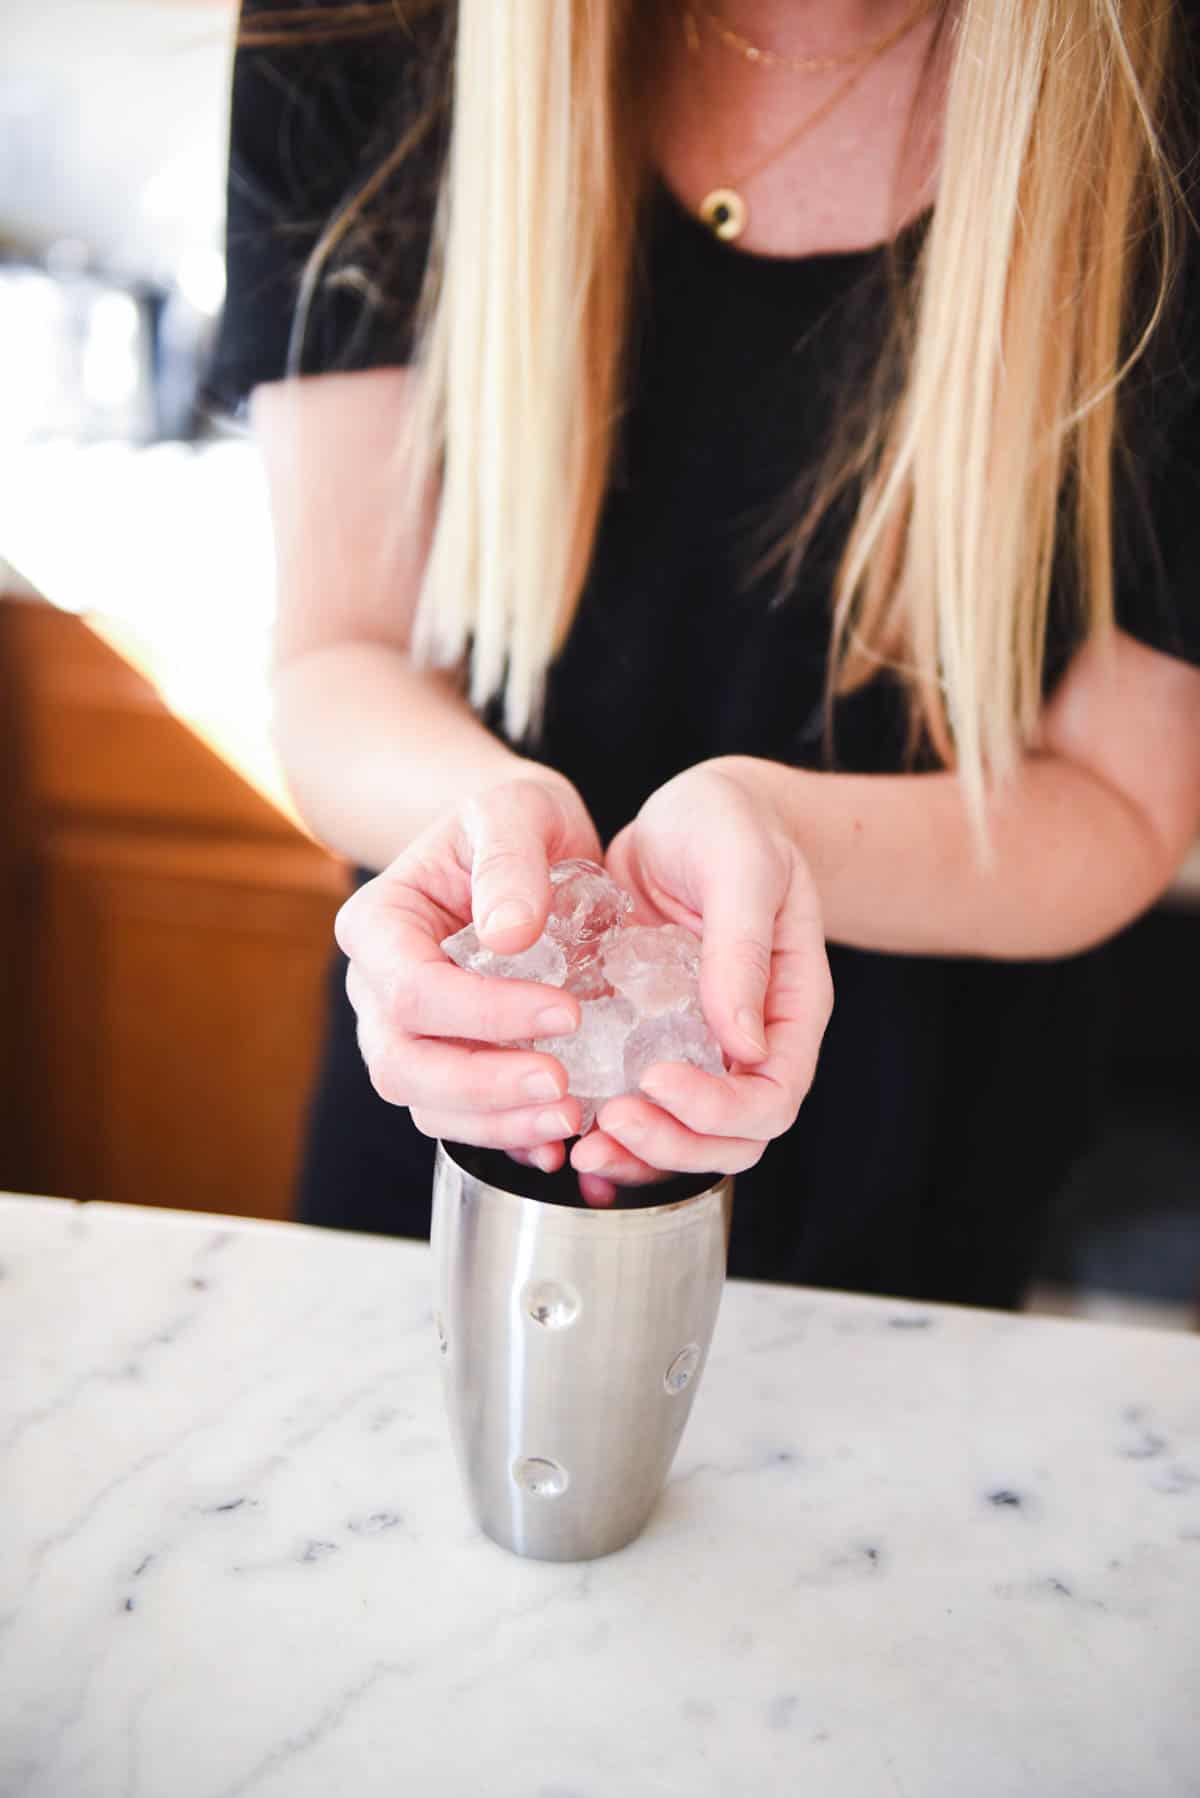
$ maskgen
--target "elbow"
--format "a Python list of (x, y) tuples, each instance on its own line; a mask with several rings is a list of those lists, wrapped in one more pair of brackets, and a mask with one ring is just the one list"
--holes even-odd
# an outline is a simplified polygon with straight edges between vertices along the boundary
[(310, 655), (276, 663), (270, 674), (270, 738), (289, 796), (303, 823), (315, 839), (339, 853), (343, 853), (336, 822), (331, 813), (327, 778), (322, 778), (323, 758), (319, 746), (322, 733), (319, 706), (320, 682), (314, 682)]
[(1200, 778), (1153, 786), (1136, 795), (1127, 790), (1116, 789), (1116, 797), (1124, 807), (1130, 822), (1131, 851), (1128, 857), (1131, 878), (1140, 892), (1140, 902), (1118, 928), (1134, 920), (1166, 895), (1200, 836)]
[(1097, 867), (1097, 853), (1088, 856), (1097, 890), (1096, 910), (1105, 899), (1112, 914), (1110, 936), (1158, 901), (1169, 888), (1200, 832), (1200, 670), (1118, 632), (1082, 648), (1048, 709), (1042, 741), (1043, 751), (1070, 770), (1075, 783), (1070, 803), (1073, 815), (1084, 808), (1093, 820), (1095, 846), (1106, 864)]
[(269, 681), (270, 707), (270, 733), (272, 744), (289, 780), (293, 773), (292, 762), (298, 759), (298, 750), (303, 741), (305, 715), (308, 710), (303, 677), (303, 657), (300, 666), (294, 661), (276, 662), (271, 670)]
[(1058, 922), (1050, 927), (1041, 953), (1046, 959), (1068, 957), (1101, 947), (1149, 911), (1169, 890), (1195, 839), (1195, 827), (1180, 820), (1169, 821), (1153, 816), (1124, 795), (1116, 795), (1125, 829), (1105, 834), (1098, 846), (1099, 856), (1088, 856), (1086, 865), (1079, 870), (1075, 896), (1049, 909)]

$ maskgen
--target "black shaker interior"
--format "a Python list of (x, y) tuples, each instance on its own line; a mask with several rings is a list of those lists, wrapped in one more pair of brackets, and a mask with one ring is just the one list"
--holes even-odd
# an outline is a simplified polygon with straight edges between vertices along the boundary
[(502, 1151), (444, 1142), (442, 1147), (462, 1169), (481, 1181), (516, 1195), (571, 1208), (602, 1211), (643, 1209), (679, 1202), (699, 1195), (718, 1183), (722, 1176), (715, 1173), (677, 1175), (650, 1187), (620, 1187), (613, 1205), (606, 1207), (587, 1207), (580, 1194), (577, 1175), (567, 1163), (557, 1174), (548, 1175), (517, 1163)]

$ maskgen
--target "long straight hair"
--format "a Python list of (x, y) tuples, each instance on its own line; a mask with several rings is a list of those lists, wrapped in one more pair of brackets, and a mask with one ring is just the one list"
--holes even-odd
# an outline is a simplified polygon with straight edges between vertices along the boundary
[[(987, 791), (1035, 740), (1043, 696), (1051, 578), (1068, 568), (1080, 641), (1110, 631), (1113, 620), (1113, 474), (1119, 385), (1158, 323), (1174, 271), (1180, 200), (1162, 129), (1176, 21), (1170, 0), (961, 0), (946, 20), (948, 77), (935, 207), (902, 293), (903, 311), (886, 353), (896, 365), (864, 422), (793, 531), (802, 543), (835, 495), (852, 486), (857, 506), (832, 596), (830, 699), (890, 668), (907, 687), (914, 738), (958, 770), (975, 825), (984, 833)], [(417, 408), (408, 455), (415, 493), (434, 478), (440, 496), (417, 616), (416, 653), (434, 665), (468, 665), (475, 704), (503, 692), (506, 729), (520, 738), (536, 723), (546, 670), (569, 630), (589, 564), (621, 401), (643, 156), (634, 75), (648, 7), (637, 0), (456, 0), (450, 137), (426, 292)], [(320, 8), (356, 29), (406, 9), (390, 4)], [(318, 245), (310, 278), (329, 251)]]
[(536, 719), (547, 665), (567, 635), (586, 573), (608, 476), (621, 392), (640, 165), (630, 70), (636, 0), (523, 0), (519, 6), (459, 0), (450, 144), (431, 273), (411, 462), (414, 495), (435, 477), (440, 495), (417, 617), (415, 651), (433, 664), (457, 664), (470, 649), (471, 696), (478, 705), (503, 689), (507, 729), (519, 738)]

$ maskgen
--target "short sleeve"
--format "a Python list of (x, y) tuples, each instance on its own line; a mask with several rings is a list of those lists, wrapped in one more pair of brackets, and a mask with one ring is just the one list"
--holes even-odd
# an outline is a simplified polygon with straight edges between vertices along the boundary
[[(254, 387), (292, 373), (317, 373), (402, 365), (411, 357), (418, 304), (429, 254), (444, 126), (440, 114), (442, 25), (390, 22), (386, 29), (345, 39), (322, 29), (321, 12), (346, 12), (326, 0), (304, 10), (311, 29), (294, 29), (285, 43), (260, 44), (255, 38), (258, 14), (281, 15), (272, 0), (242, 0), (240, 40), (233, 66), (226, 216), (226, 300), (205, 382), (207, 401), (219, 412), (240, 412)], [(304, 270), (332, 219), (347, 221), (303, 305)], [(390, 168), (402, 143), (409, 151)]]
[[(1196, 175), (1198, 147), (1193, 103), (1179, 108), (1173, 159), (1185, 175), (1187, 207), (1182, 210), (1175, 276), (1167, 297), (1164, 316), (1144, 358), (1130, 375), (1120, 406), (1114, 493), (1114, 566), (1116, 618), (1121, 628), (1150, 647), (1200, 665), (1200, 232), (1195, 224), (1200, 188)], [(1188, 19), (1187, 56), (1181, 67), (1181, 96), (1192, 100), (1200, 80), (1200, 16)]]
[(1114, 561), (1116, 618), (1121, 629), (1155, 649), (1200, 665), (1200, 319), (1193, 315), (1169, 321), (1161, 343), (1154, 348), (1126, 413), (1127, 425), (1119, 445), (1114, 497)]

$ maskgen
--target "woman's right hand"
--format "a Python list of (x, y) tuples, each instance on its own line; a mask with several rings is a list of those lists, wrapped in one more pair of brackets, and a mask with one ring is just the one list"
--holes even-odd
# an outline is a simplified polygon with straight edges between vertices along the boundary
[(580, 1025), (579, 1001), (566, 992), (534, 983), (487, 977), (454, 966), (439, 945), (472, 920), (485, 948), (510, 955), (530, 947), (544, 928), (550, 903), (549, 866), (571, 856), (603, 861), (599, 838), (583, 803), (569, 781), (534, 767), (528, 773), (486, 790), (425, 831), (384, 871), (354, 894), (339, 912), (334, 932), (349, 961), (347, 992), (358, 1018), (358, 1041), (374, 1087), (387, 1102), (408, 1107), (418, 1129), (432, 1137), (513, 1151), (549, 1173), (564, 1163), (564, 1139), (577, 1133), (581, 1116), (578, 1101), (566, 1097), (567, 1076), (550, 1055), (493, 1045), (568, 1034)]

